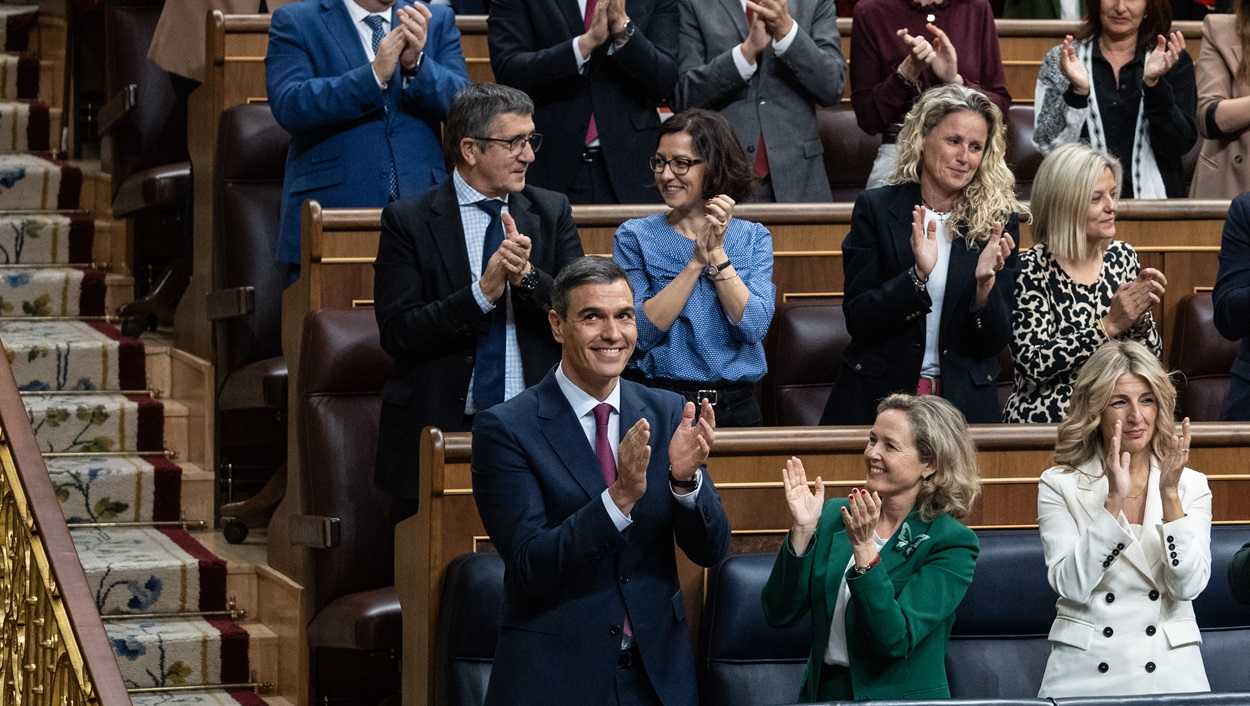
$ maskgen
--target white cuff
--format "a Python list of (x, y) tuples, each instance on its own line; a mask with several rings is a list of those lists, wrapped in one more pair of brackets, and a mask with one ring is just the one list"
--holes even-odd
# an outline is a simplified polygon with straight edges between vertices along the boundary
[(388, 83), (380, 79), (377, 75), (376, 71), (373, 70), (372, 63), (370, 66), (370, 74), (374, 77), (377, 84), (382, 91), (386, 91), (388, 87)]
[(773, 46), (774, 54), (779, 57), (785, 53), (791, 45), (797, 35), (798, 29), (798, 23), (792, 20), (792, 24), (791, 29), (782, 39), (773, 41)]
[(694, 478), (696, 486), (691, 492), (681, 493), (677, 492), (670, 484), (670, 489), (676, 501), (683, 507), (691, 510), (695, 509), (698, 495), (701, 489), (702, 483), (702, 469), (697, 469)]
[(588, 57), (583, 57), (580, 50), (578, 39), (576, 36), (572, 40), (572, 46), (576, 62), (578, 72), (583, 73), (585, 69), (585, 66), (589, 59)]
[(473, 295), (483, 313), (490, 313), (495, 308), (496, 304), (490, 301), (483, 292), (480, 286), (480, 279), (472, 282), (471, 289)]
[(758, 62), (755, 64), (750, 64), (746, 59), (741, 48), (741, 44), (737, 44), (731, 51), (731, 56), (741, 78), (746, 82), (750, 80), (758, 68)]
[(614, 525), (619, 532), (622, 532), (632, 524), (632, 519), (622, 513), (610, 496), (609, 490), (605, 489), (601, 495), (602, 501)]

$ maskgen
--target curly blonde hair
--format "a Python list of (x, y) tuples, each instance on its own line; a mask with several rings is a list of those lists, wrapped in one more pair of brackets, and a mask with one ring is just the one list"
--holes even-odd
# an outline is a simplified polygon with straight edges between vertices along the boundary
[(907, 394), (892, 394), (881, 401), (877, 408), (878, 415), (890, 409), (904, 412), (909, 422), (914, 443), (921, 461), (933, 465), (934, 473), (923, 480), (916, 501), (916, 507), (924, 521), (931, 521), (944, 512), (958, 519), (967, 518), (980, 491), (980, 482), (975, 444), (970, 437), (964, 415), (947, 400), (934, 396), (915, 396)]
[(1092, 354), (1076, 375), (1066, 417), (1058, 426), (1055, 456), (1057, 464), (1072, 470), (1102, 452), (1101, 415), (1111, 400), (1118, 380), (1125, 375), (1135, 375), (1145, 380), (1154, 393), (1157, 409), (1151, 447), (1155, 457), (1163, 457), (1165, 440), (1175, 433), (1175, 419), (1176, 391), (1170, 377), (1156, 356), (1140, 342), (1112, 340), (1104, 344)]
[(1007, 223), (1013, 213), (1027, 219), (1029, 211), (1014, 195), (1014, 176), (1005, 163), (1006, 144), (1004, 120), (1000, 109), (981, 92), (958, 84), (946, 84), (926, 91), (907, 113), (897, 139), (898, 156), (895, 172), (887, 181), (892, 184), (921, 183), (924, 138), (951, 113), (969, 111), (980, 115), (986, 120), (988, 140), (979, 166), (971, 181), (956, 200), (952, 216), (969, 245), (988, 239), (995, 225)]

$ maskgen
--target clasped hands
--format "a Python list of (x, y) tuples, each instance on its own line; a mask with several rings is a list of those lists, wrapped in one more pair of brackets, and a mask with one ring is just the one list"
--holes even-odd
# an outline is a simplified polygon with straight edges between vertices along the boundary
[[(790, 534), (791, 548), (798, 557), (803, 555), (816, 531), (825, 501), (825, 490), (822, 477), (815, 478), (814, 491), (808, 487), (805, 469), (801, 460), (796, 457), (790, 457), (783, 468), (783, 484), (787, 503), (792, 519)], [(840, 509), (844, 529), (851, 544), (856, 566), (868, 566), (879, 553), (874, 537), (881, 513), (881, 502), (878, 494), (858, 487), (850, 489), (847, 504)]]
[(933, 22), (928, 22), (925, 27), (934, 36), (932, 41), (923, 36), (914, 36), (904, 27), (895, 32), (910, 49), (910, 53), (898, 67), (899, 71), (910, 81), (916, 83), (926, 68), (933, 71), (934, 76), (943, 83), (955, 83), (962, 84), (963, 80), (958, 71), (958, 58), (956, 49), (946, 33)]
[(791, 30), (794, 22), (788, 8), (788, 0), (747, 0), (746, 4), (751, 20), (748, 35), (742, 44), (740, 49), (749, 63), (755, 64), (759, 56), (771, 42), (783, 40)]
[[(701, 410), (696, 423), (696, 408), (694, 402), (686, 402), (681, 419), (670, 440), (668, 448), (670, 472), (677, 481), (691, 480), (700, 466), (706, 461), (714, 442), (716, 421), (713, 407), (706, 398), (701, 404)], [(620, 441), (617, 457), (617, 478), (608, 491), (611, 498), (624, 515), (629, 515), (637, 502), (647, 491), (647, 471), (651, 457), (650, 424), (646, 418), (641, 418), (629, 429)]]
[(622, 39), (630, 19), (625, 10), (625, 0), (597, 0), (591, 20), (586, 32), (578, 37), (578, 46), (582, 56), (588, 58), (593, 51), (610, 39)]
[(397, 64), (401, 65), (405, 71), (412, 71), (416, 68), (427, 39), (428, 25), (433, 13), (422, 3), (415, 3), (412, 5), (396, 8), (400, 23), (386, 34), (378, 45), (372, 65), (374, 73), (380, 82), (385, 83), (391, 79)]
[(1118, 336), (1129, 329), (1148, 312), (1151, 307), (1161, 302), (1167, 283), (1166, 277), (1156, 268), (1142, 268), (1135, 279), (1119, 286), (1112, 297), (1110, 311), (1102, 321), (1102, 325), (1107, 336), (1113, 338)]
[(704, 205), (704, 217), (702, 225), (695, 235), (695, 243), (692, 253), (690, 265), (701, 270), (708, 264), (718, 265), (728, 259), (724, 249), (724, 240), (726, 231), (733, 214), (736, 203), (734, 199), (724, 193), (707, 200)]
[(505, 212), (500, 215), (504, 231), (504, 239), (497, 250), (491, 255), (479, 280), (479, 286), (486, 298), (496, 303), (503, 294), (506, 284), (510, 282), (514, 287), (520, 286), (522, 278), (533, 268), (529, 260), (531, 249), (531, 239), (527, 236), (519, 233), (511, 215)]

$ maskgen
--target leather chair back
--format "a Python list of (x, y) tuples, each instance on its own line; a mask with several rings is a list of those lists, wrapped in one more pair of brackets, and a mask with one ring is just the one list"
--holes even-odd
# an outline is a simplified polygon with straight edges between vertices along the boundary
[(1006, 119), (1006, 160), (1016, 179), (1016, 192), (1023, 199), (1029, 198), (1034, 178), (1043, 158), (1033, 141), (1034, 127), (1034, 110), (1032, 105), (1013, 105), (1009, 109)]
[(946, 667), (952, 698), (1026, 698), (1037, 695), (1050, 647), (1047, 637), (1055, 615), (1056, 596), (1049, 587), (1040, 536), (1035, 529), (978, 531), (980, 549), (973, 581), (957, 612), (947, 652)]
[(1230, 368), (1238, 352), (1238, 344), (1223, 337), (1215, 327), (1212, 297), (1210, 293), (1200, 293), (1186, 296), (1179, 302), (1176, 313), (1170, 368), (1178, 373), (1175, 380), (1178, 389), (1177, 418), (1189, 417), (1193, 421), (1220, 421), (1229, 385)]
[(335, 547), (310, 551), (315, 588), (312, 615), (337, 597), (393, 585), (394, 530), (387, 511), (393, 499), (373, 483), (382, 386), (392, 366), (391, 358), (382, 350), (372, 309), (324, 309), (310, 312), (304, 322), (298, 384), (301, 413), (297, 432), (302, 458), (301, 478), (307, 514), (340, 518), (340, 541)]
[(822, 298), (818, 299), (804, 299), (783, 303), (777, 307), (766, 348), (769, 371), (763, 380), (763, 412), (767, 426), (807, 426), (818, 425), (841, 364), (842, 354), (851, 339), (846, 327), (840, 299)]
[(705, 703), (732, 706), (785, 704), (797, 701), (810, 645), (812, 628), (807, 616), (787, 628), (775, 630), (766, 623), (760, 596), (773, 566), (775, 555), (770, 553), (730, 555), (708, 573), (705, 608), (701, 619), (698, 664), (701, 700)]
[(839, 105), (832, 108), (823, 108), (816, 111), (819, 132), (824, 148), (825, 165), (833, 202), (852, 202), (864, 190), (881, 141), (879, 136), (869, 135), (861, 130), (857, 123), (853, 109), (848, 105)]
[(436, 676), (436, 703), (446, 706), (483, 706), (492, 667), (503, 599), (504, 564), (496, 553), (473, 553), (454, 558), (445, 571), (437, 627)]
[(108, 146), (104, 153), (105, 169), (110, 174), (114, 196), (132, 174), (158, 166), (189, 161), (186, 100), (175, 87), (175, 79), (146, 57), (164, 2), (160, 0), (105, 0), (105, 88), (107, 97), (115, 96), (128, 85), (136, 84), (138, 88), (137, 100), (126, 121), (108, 134)]
[(223, 112), (219, 125), (216, 158), (216, 245), (214, 249), (217, 260), (218, 290), (249, 286), (254, 288), (254, 310), (249, 315), (221, 321), (216, 330), (217, 369), (220, 378), (250, 363), (281, 355), (281, 300), (287, 277), (274, 263), (273, 247), (278, 235), (285, 161), (290, 135), (275, 122), (268, 104), (252, 104), (233, 107)]
[[(1194, 602), (1195, 615), (1203, 637), (1201, 647), (1204, 663), (1212, 690), (1216, 692), (1250, 692), (1250, 670), (1247, 666), (1247, 657), (1250, 653), (1250, 605), (1238, 603), (1233, 596), (1228, 582), (1229, 566), (1234, 555), (1246, 542), (1250, 542), (1250, 525), (1213, 525), (1211, 551), (1212, 557), (1211, 576), (1206, 588)], [(1239, 703), (1250, 704), (1250, 698)]]

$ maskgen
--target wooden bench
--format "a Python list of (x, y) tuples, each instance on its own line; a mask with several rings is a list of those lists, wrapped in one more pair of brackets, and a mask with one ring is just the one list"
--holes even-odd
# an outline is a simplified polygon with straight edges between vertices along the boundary
[[(469, 552), (492, 550), (472, 499), (470, 479), (470, 433), (444, 434), (432, 427), (423, 433), (420, 470), (421, 497), (419, 513), (399, 525), (396, 532), (396, 580), (405, 614), (404, 673), (407, 687), (432, 699), (436, 670), (433, 658), (439, 595), (444, 568), (454, 557)], [(709, 468), (732, 524), (731, 552), (775, 551), (790, 525), (781, 487), (780, 470), (786, 457), (797, 455), (804, 459), (810, 479), (820, 474), (828, 483), (827, 497), (844, 496), (852, 486), (863, 484), (864, 470), (862, 452), (867, 440), (866, 427), (828, 427), (725, 430), (719, 431)], [(1041, 471), (1053, 464), (1055, 427), (1039, 425), (988, 425), (972, 427), (972, 436), (978, 447), (984, 491), (967, 523), (978, 528), (1036, 526), (1036, 483)], [(1213, 494), (1213, 511), (1216, 522), (1250, 522), (1250, 475), (1241, 472), (1250, 449), (1250, 424), (1195, 423), (1190, 465), (1207, 474)], [(679, 570), (692, 632), (697, 636), (706, 572), (679, 554)], [(406, 704), (427, 702), (405, 698)]]
[[(1119, 204), (1117, 237), (1135, 245), (1144, 266), (1158, 268), (1170, 281), (1164, 300), (1154, 313), (1163, 326), (1165, 357), (1170, 349), (1174, 314), (1181, 297), (1215, 284), (1220, 237), (1229, 202), (1186, 200), (1150, 201), (1125, 200)], [(738, 216), (766, 224), (774, 236), (774, 276), (778, 301), (797, 298), (838, 296), (844, 290), (840, 245), (849, 228), (852, 204), (761, 204), (740, 206)], [(372, 262), (376, 255), (380, 214), (378, 209), (322, 209), (314, 203), (306, 207), (302, 251), (302, 271), (307, 282), (307, 307), (290, 313), (301, 318), (304, 312), (323, 307), (352, 307), (372, 304)], [(613, 233), (622, 221), (656, 212), (656, 206), (575, 206), (574, 213), (586, 253), (611, 255)], [(1028, 224), (1021, 231), (1025, 247), (1033, 242)]]

